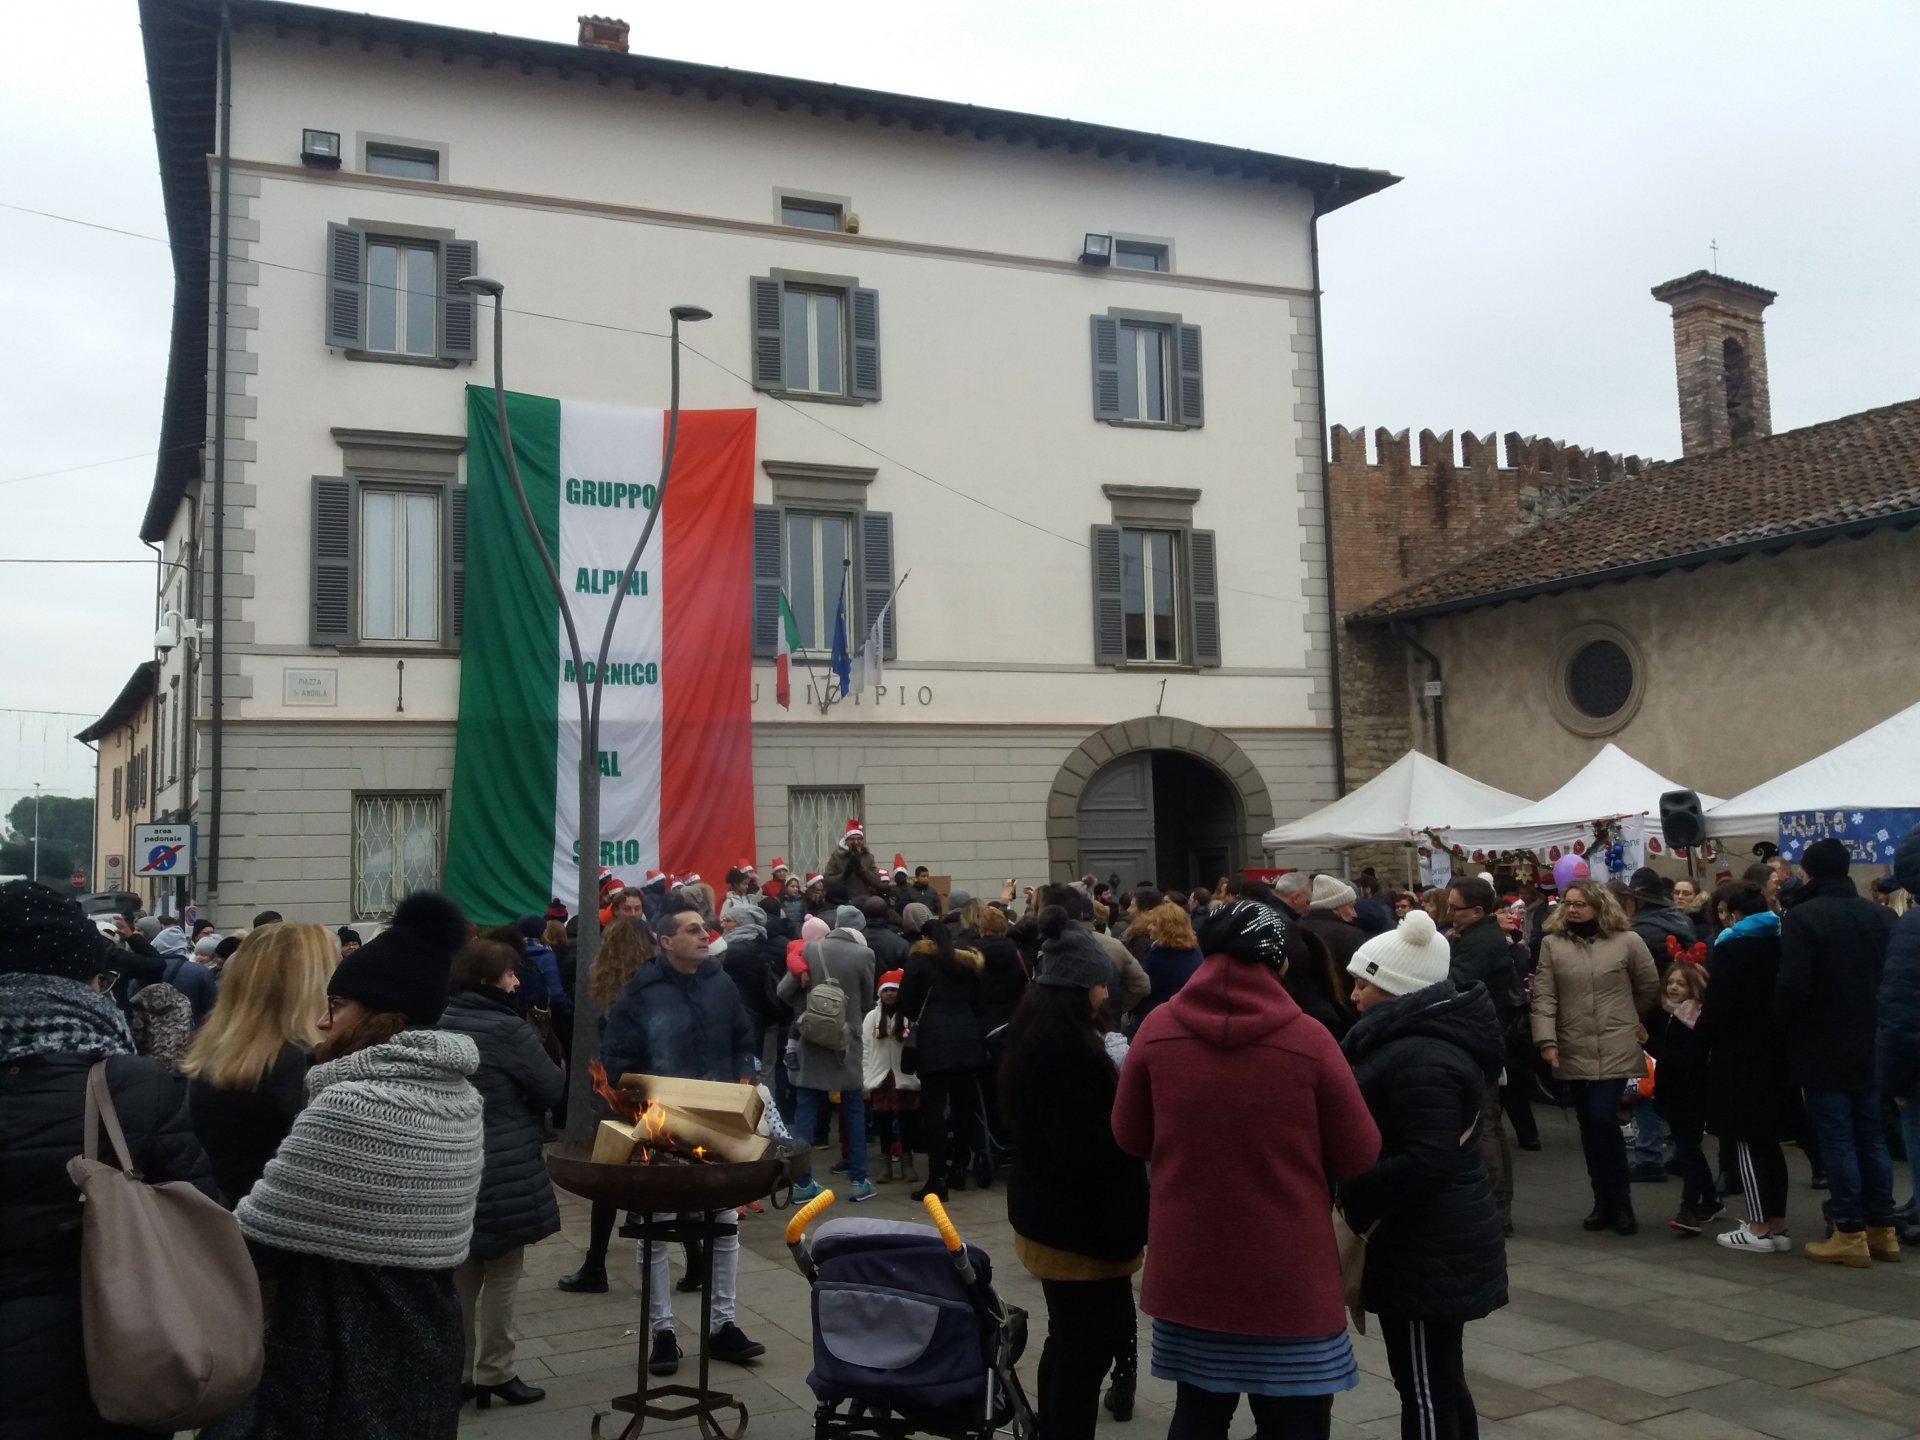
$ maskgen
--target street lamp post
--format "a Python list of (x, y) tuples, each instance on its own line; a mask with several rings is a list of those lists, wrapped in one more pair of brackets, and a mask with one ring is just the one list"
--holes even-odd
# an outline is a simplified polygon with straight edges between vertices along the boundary
[(40, 810), (41, 782), (34, 782), (34, 829), (32, 862), (33, 880), (37, 883), (41, 882), (40, 863)]
[(540, 532), (517, 466), (505, 399), (504, 360), (503, 282), (484, 276), (471, 276), (458, 283), (469, 293), (493, 298), (493, 365), (497, 423), (508, 473), (527, 533), (542, 563), (559, 607), (573, 663), (581, 732), (578, 762), (578, 836), (576, 979), (567, 1132), (571, 1139), (587, 1138), (595, 1127), (589, 1105), (591, 1086), (586, 1062), (597, 1044), (596, 1017), (587, 980), (599, 943), (600, 774), (598, 752), (602, 678), (622, 603), (663, 507), (675, 451), (680, 407), (680, 326), (712, 318), (709, 311), (693, 305), (676, 305), (670, 309), (670, 401), (665, 444), (656, 496), (616, 590), (596, 657), (590, 672), (568, 596), (554, 560)]

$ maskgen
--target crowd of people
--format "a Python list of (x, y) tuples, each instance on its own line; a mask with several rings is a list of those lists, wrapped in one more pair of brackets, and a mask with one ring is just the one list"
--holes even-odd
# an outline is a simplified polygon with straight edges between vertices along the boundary
[[(1905, 839), (1891, 880), (1861, 897), (1837, 841), (1809, 845), (1796, 871), (1776, 855), (1709, 888), (1644, 869), (1613, 885), (1578, 878), (1558, 892), (1485, 873), (1416, 894), (1317, 873), (1119, 894), (1094, 880), (945, 895), (899, 856), (883, 870), (854, 821), (820, 875), (737, 863), (719, 891), (694, 876), (606, 877), (600, 943), (579, 995), (566, 907), (478, 931), (443, 896), (412, 895), (372, 938), (261, 914), (242, 937), (117, 916), (100, 928), (71, 902), (26, 881), (0, 886), (0, 1137), (7, 1151), (0, 1361), (19, 1435), (122, 1436), (93, 1410), (81, 1341), (79, 1199), (65, 1163), (83, 1150), (86, 1077), (100, 1061), (142, 1179), (185, 1181), (230, 1209), (254, 1256), (267, 1326), (264, 1373), (247, 1403), (205, 1432), (216, 1440), (299, 1436), (452, 1437), (463, 1404), (533, 1404), (544, 1392), (516, 1374), (512, 1320), (527, 1249), (561, 1230), (540, 1150), (563, 1115), (576, 1003), (601, 1017), (595, 1056), (612, 1078), (642, 1073), (766, 1086), (776, 1129), (817, 1156), (795, 1199), (834, 1184), (855, 1204), (899, 1183), (916, 1199), (1004, 1185), (1018, 1263), (1039, 1282), (1047, 1316), (1035, 1399), (1045, 1440), (1087, 1440), (1101, 1412), (1131, 1417), (1139, 1367), (1135, 1282), (1151, 1324), (1151, 1372), (1176, 1387), (1169, 1436), (1224, 1438), (1243, 1394), (1262, 1437), (1326, 1436), (1334, 1394), (1358, 1384), (1348, 1312), (1377, 1317), (1409, 1436), (1475, 1435), (1463, 1327), (1506, 1303), (1505, 1236), (1515, 1233), (1513, 1146), (1540, 1149), (1536, 1103), (1572, 1109), (1593, 1194), (1587, 1230), (1635, 1233), (1634, 1186), (1680, 1181), (1674, 1236), (1702, 1235), (1738, 1191), (1746, 1214), (1715, 1239), (1743, 1256), (1790, 1253), (1786, 1144), (1806, 1149), (1832, 1232), (1801, 1247), (1809, 1259), (1860, 1268), (1898, 1259), (1915, 1203), (1895, 1204), (1887, 1115), (1912, 1157), (1920, 1070), (1920, 909), (1896, 914), (1920, 881), (1920, 830)], [(681, 1288), (711, 1274), (711, 1357), (742, 1364), (765, 1352), (739, 1325), (739, 1214), (730, 1214)], [(668, 1246), (654, 1244), (648, 1367), (667, 1376), (681, 1365)], [(593, 1206), (585, 1260), (560, 1288), (604, 1292), (617, 1212)], [(1221, 1216), (1245, 1242), (1223, 1263)]]

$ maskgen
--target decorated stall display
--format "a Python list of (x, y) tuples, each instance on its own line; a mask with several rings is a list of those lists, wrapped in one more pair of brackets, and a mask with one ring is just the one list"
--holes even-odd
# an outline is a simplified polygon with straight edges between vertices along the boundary
[(1838, 809), (1783, 813), (1778, 816), (1778, 841), (1781, 856), (1797, 864), (1809, 844), (1824, 838), (1838, 839), (1846, 846), (1853, 863), (1864, 865), (1892, 864), (1900, 842), (1920, 821), (1920, 809)]

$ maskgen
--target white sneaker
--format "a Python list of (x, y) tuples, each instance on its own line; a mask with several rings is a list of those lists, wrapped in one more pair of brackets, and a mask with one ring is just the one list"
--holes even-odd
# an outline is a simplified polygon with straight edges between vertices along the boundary
[(1777, 1252), (1790, 1253), (1794, 1247), (1789, 1231), (1773, 1232), (1767, 1238)]
[(1792, 1242), (1784, 1235), (1778, 1237), (1758, 1234), (1747, 1224), (1743, 1222), (1731, 1230), (1721, 1233), (1714, 1238), (1718, 1244), (1731, 1250), (1752, 1253), (1772, 1253), (1789, 1250)]

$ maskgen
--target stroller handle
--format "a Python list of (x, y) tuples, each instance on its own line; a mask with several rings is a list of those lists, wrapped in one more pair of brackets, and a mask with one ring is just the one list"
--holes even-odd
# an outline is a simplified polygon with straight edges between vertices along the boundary
[(949, 1252), (957, 1255), (963, 1253), (963, 1242), (939, 1197), (930, 1193), (924, 1197), (923, 1204)]
[(829, 1189), (822, 1192), (804, 1204), (788, 1221), (785, 1233), (786, 1242), (791, 1246), (798, 1243), (808, 1225), (822, 1212), (835, 1202), (834, 1192)]

